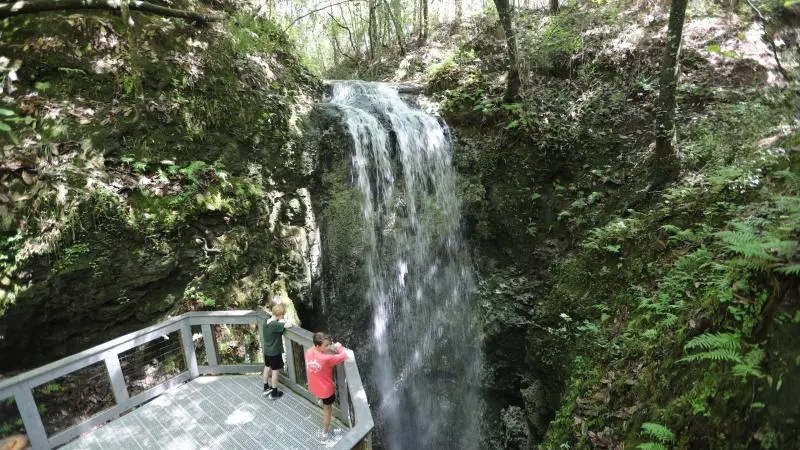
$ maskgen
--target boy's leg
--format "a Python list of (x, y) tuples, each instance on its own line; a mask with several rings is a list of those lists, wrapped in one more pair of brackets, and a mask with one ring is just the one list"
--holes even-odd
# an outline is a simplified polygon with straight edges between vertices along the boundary
[(272, 370), (272, 387), (277, 389), (278, 385), (279, 370)]
[(270, 369), (268, 365), (269, 364), (265, 362), (265, 366), (263, 372), (264, 393), (265, 395), (270, 393), (270, 392), (274, 386), (270, 386), (269, 379), (269, 375)]
[(323, 433), (328, 433), (331, 420), (332, 416), (332, 405), (323, 405)]

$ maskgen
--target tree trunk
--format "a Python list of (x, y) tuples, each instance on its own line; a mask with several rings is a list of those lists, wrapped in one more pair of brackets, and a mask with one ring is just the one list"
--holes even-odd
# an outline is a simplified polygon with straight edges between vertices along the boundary
[(660, 90), (656, 108), (656, 143), (653, 164), (653, 172), (655, 184), (660, 185), (670, 180), (676, 176), (680, 167), (674, 149), (674, 143), (676, 138), (675, 121), (675, 93), (678, 79), (679, 67), (679, 59), (682, 37), (682, 32), (688, 0), (672, 0), (668, 25), (666, 46), (661, 65)]
[(457, 28), (460, 26), (462, 20), (463, 14), (463, 7), (462, 0), (454, 0), (455, 14), (454, 23), (454, 27)]
[(558, 0), (550, 0), (549, 4), (550, 6), (550, 13), (554, 15), (555, 14), (557, 14), (559, 8), (559, 4)]
[(507, 47), (508, 65), (507, 86), (504, 101), (508, 103), (514, 102), (519, 99), (520, 78), (517, 57), (517, 48), (515, 32), (513, 28), (513, 19), (512, 21), (513, 10), (508, 0), (494, 0), (494, 1), (505, 35)]
[(420, 40), (420, 42), (423, 46), (426, 42), (428, 37), (429, 19), (428, 0), (422, 0), (422, 18)]
[(62, 10), (108, 10), (119, 11), (127, 5), (127, 9), (171, 17), (176, 17), (199, 22), (221, 21), (222, 17), (198, 13), (190, 11), (173, 9), (136, 0), (131, 0), (124, 2), (107, 1), (95, 2), (91, 0), (31, 0), (16, 2), (0, 3), (0, 19), (23, 14)]
[(402, 25), (398, 20), (393, 8), (389, 4), (387, 0), (383, 0), (384, 5), (388, 12), (390, 19), (393, 24), (397, 42), (400, 52), (400, 56), (405, 56), (406, 53), (404, 39), (404, 35)]
[(368, 6), (368, 45), (370, 60), (375, 60), (376, 38), (376, 5), (374, 0), (370, 0)]

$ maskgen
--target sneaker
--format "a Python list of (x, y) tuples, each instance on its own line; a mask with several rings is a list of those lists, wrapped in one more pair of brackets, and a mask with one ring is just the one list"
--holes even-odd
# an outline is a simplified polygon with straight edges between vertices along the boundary
[(277, 399), (283, 396), (284, 394), (285, 393), (276, 388), (274, 388), (269, 395), (269, 398), (272, 399)]
[(263, 393), (263, 395), (269, 395), (273, 390), (273, 388), (271, 386), (265, 385)]

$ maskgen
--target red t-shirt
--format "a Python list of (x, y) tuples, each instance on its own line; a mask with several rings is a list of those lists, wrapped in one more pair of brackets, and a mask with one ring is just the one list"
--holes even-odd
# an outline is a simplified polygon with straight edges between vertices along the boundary
[(335, 391), (333, 380), (333, 367), (345, 361), (347, 358), (344, 347), (338, 346), (338, 354), (324, 354), (317, 351), (315, 347), (312, 347), (305, 352), (305, 359), (309, 390), (317, 397), (322, 399), (329, 398)]

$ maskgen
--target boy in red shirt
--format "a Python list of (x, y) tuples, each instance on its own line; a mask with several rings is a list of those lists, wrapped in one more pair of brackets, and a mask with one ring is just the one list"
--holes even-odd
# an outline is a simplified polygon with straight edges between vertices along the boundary
[(327, 438), (332, 415), (332, 405), (335, 400), (335, 389), (333, 381), (333, 367), (344, 362), (347, 358), (346, 349), (339, 343), (331, 344), (331, 337), (323, 332), (318, 332), (313, 335), (313, 342), (314, 346), (305, 352), (305, 359), (309, 389), (314, 395), (322, 400), (323, 406), (323, 438)]

